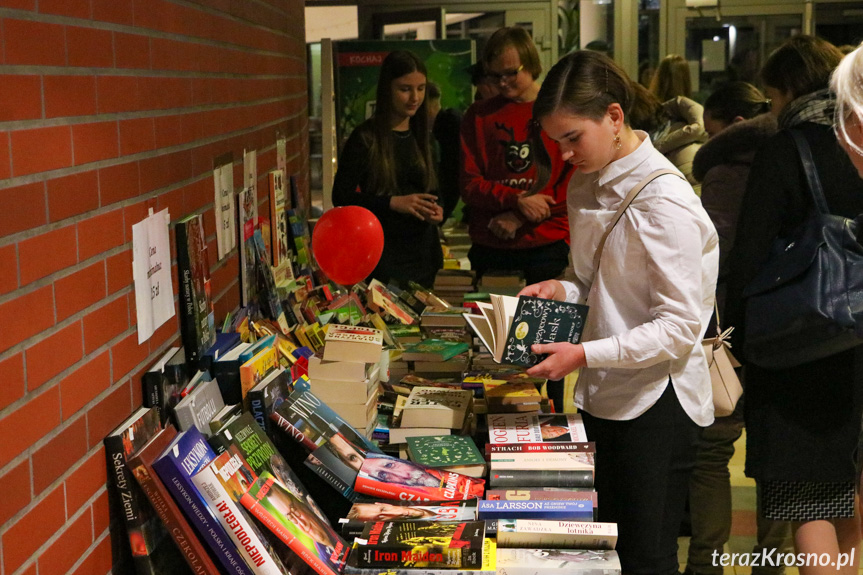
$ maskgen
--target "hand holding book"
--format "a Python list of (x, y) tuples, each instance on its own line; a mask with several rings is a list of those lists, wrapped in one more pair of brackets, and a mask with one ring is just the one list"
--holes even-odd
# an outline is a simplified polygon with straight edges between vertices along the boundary
[(552, 380), (562, 379), (568, 374), (587, 365), (583, 345), (564, 342), (540, 344), (533, 344), (531, 349), (535, 354), (548, 357), (536, 365), (526, 370), (527, 374), (533, 377), (542, 377)]
[(566, 297), (566, 292), (561, 282), (557, 280), (547, 280), (545, 281), (529, 285), (522, 289), (516, 296), (528, 296), (559, 301), (565, 301)]

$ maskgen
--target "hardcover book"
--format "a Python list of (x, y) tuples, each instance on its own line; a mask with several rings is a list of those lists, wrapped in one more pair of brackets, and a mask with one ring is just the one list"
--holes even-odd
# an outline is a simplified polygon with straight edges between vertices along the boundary
[(497, 554), (497, 567), (499, 575), (533, 575), (566, 573), (576, 575), (621, 575), (621, 567), (617, 552), (612, 550), (531, 548), (523, 549), (500, 548)]
[(568, 470), (562, 470), (535, 468), (526, 470), (496, 470), (492, 469), (489, 473), (489, 482), (492, 487), (593, 487), (594, 483), (594, 469)]
[(408, 501), (461, 500), (482, 497), (486, 481), (453, 472), (435, 469), (379, 453), (366, 453), (354, 486), (356, 492), (384, 499), (396, 499)]
[(378, 521), (367, 525), (357, 542), (356, 549), (358, 567), (392, 567), (415, 568), (438, 567), (460, 569), (477, 569), (482, 567), (482, 552), (485, 534), (485, 523), (481, 521), (455, 522), (416, 522), (412, 521), (396, 522)]
[(490, 466), (492, 471), (525, 470), (593, 470), (595, 451), (578, 451), (570, 450), (568, 451), (546, 452), (516, 452), (504, 453), (494, 452), (490, 454)]
[(157, 434), (129, 460), (128, 464), (136, 480), (152, 505), (159, 518), (194, 575), (220, 575), (220, 572), (207, 553), (197, 535), (152, 468), (152, 463), (172, 441), (176, 435), (176, 430), (170, 424)]
[(166, 534), (156, 514), (139, 486), (135, 481), (128, 460), (162, 429), (156, 409), (141, 407), (103, 439), (110, 482), (109, 497), (111, 504), (123, 518), (132, 558), (138, 573), (147, 573), (152, 571), (155, 560), (154, 553)]
[(617, 527), (616, 523), (582, 522), (535, 519), (515, 519), (513, 520), (498, 520), (497, 531), (497, 543), (500, 548), (543, 548), (574, 549), (614, 549), (617, 539)]
[(533, 488), (490, 489), (486, 490), (485, 496), (487, 500), (523, 501), (530, 500), (586, 500), (591, 501), (594, 508), (596, 508), (598, 501), (596, 491), (591, 488), (569, 488), (537, 487)]
[(290, 395), (292, 382), (290, 371), (279, 368), (272, 371), (258, 384), (249, 390), (246, 398), (250, 413), (263, 431), (268, 431), (271, 424), (270, 414)]
[(255, 268), (255, 249), (253, 238), (257, 224), (257, 201), (254, 188), (250, 187), (244, 187), (237, 196), (238, 233), (239, 259), (239, 275), (241, 299), (239, 304), (243, 307), (247, 307), (255, 300), (257, 293), (257, 278)]
[(189, 379), (185, 353), (183, 348), (171, 347), (152, 368), (142, 376), (143, 397), (142, 398), (144, 407), (154, 407), (163, 426), (173, 417), (173, 408), (181, 400), (181, 393)]
[(486, 462), (471, 437), (459, 435), (444, 435), (440, 436), (432, 436), (410, 437), (406, 438), (407, 450), (411, 460), (430, 467), (452, 471), (474, 477), (483, 477), (486, 470)]
[(490, 519), (516, 519), (520, 518), (535, 519), (552, 519), (572, 521), (594, 521), (594, 508), (591, 501), (583, 500), (558, 500), (518, 501), (480, 500), (478, 506), (478, 518), (483, 520)]
[(192, 476), (214, 459), (215, 455), (200, 432), (194, 427), (186, 431), (179, 433), (153, 464), (153, 468), (203, 542), (207, 545), (226, 572), (232, 575), (250, 575), (255, 572), (245, 562), (239, 550), (215, 515), (215, 510), (209, 507), (191, 480)]
[(436, 427), (452, 429), (459, 429), (463, 427), (467, 414), (471, 409), (473, 394), (468, 390), (421, 386), (417, 386), (412, 389), (402, 413), (400, 427)]
[(224, 400), (226, 404), (242, 404), (242, 391), (240, 379), (240, 367), (244, 362), (239, 361), (239, 356), (253, 344), (241, 342), (212, 363), (211, 371), (212, 375), (217, 381)]
[(344, 570), (344, 575), (471, 575), (496, 575), (496, 556), (497, 547), (494, 539), (486, 537), (483, 546), (483, 556), (481, 569), (466, 570), (449, 568), (425, 568), (420, 571), (412, 568), (373, 567), (361, 568), (356, 566), (356, 551), (352, 551)]
[(320, 575), (339, 575), (345, 563), (349, 549), (346, 542), (327, 524), (320, 519), (303, 501), (287, 490), (272, 476), (265, 472), (253, 483), (241, 498), (242, 505), (276, 535), (310, 567)]
[(421, 503), (405, 501), (379, 501), (354, 503), (345, 517), (339, 520), (342, 534), (350, 540), (361, 535), (363, 530), (368, 523), (376, 521), (413, 521), (417, 522), (432, 521), (446, 521), (450, 522), (467, 521), (473, 521), (477, 519), (477, 499), (471, 499), (462, 501), (453, 500)]
[(493, 445), (519, 443), (576, 442), (588, 442), (581, 414), (488, 414), (489, 443)]
[(460, 341), (452, 341), (440, 339), (427, 339), (417, 343), (407, 345), (403, 351), (401, 357), (403, 361), (430, 362), (428, 361), (441, 362), (449, 360), (460, 354), (467, 352), (469, 347), (467, 343)]
[(179, 283), (180, 318), (182, 338), (187, 360), (194, 369), (199, 369), (198, 363), (204, 353), (215, 343), (216, 337), (214, 309), (211, 292), (209, 263), (202, 216), (196, 213), (177, 222), (175, 229)]
[(350, 326), (333, 324), (329, 326), (326, 334), (323, 355), (323, 359), (327, 361), (337, 361), (367, 363), (376, 363), (380, 361), (383, 342), (383, 335), (381, 331), (376, 329), (357, 326)]
[(240, 377), (242, 400), (244, 407), (248, 409), (247, 395), (248, 391), (265, 379), (269, 374), (279, 368), (279, 363), (277, 349), (273, 346), (269, 346), (261, 350), (254, 356), (240, 366)]
[(465, 314), (465, 318), (486, 347), (490, 350), (497, 362), (530, 367), (545, 359), (531, 351), (532, 344), (563, 342), (579, 343), (589, 309), (585, 305), (524, 296), (514, 297), (491, 294), (491, 303), (477, 302), (481, 315)]
[(175, 417), (180, 430), (186, 430), (193, 426), (197, 427), (199, 431), (207, 437), (211, 434), (209, 423), (214, 416), (225, 406), (217, 381), (210, 380), (202, 382), (177, 404), (174, 409)]

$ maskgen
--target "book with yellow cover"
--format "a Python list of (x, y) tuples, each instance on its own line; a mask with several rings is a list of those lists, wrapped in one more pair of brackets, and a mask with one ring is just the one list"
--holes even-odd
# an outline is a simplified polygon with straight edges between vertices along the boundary
[(254, 387), (259, 383), (273, 370), (278, 369), (279, 365), (278, 354), (275, 346), (268, 346), (260, 351), (240, 367), (240, 378), (243, 402), (245, 402), (248, 391)]

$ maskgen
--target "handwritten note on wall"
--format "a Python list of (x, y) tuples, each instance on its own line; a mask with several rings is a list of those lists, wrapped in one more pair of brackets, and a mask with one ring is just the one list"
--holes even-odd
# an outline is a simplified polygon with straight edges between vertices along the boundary
[(151, 337), (154, 331), (175, 314), (172, 282), (169, 231), (170, 216), (167, 208), (153, 215), (152, 208), (148, 217), (132, 227), (133, 243), (133, 277), (135, 289), (137, 318), (138, 344), (142, 343)]

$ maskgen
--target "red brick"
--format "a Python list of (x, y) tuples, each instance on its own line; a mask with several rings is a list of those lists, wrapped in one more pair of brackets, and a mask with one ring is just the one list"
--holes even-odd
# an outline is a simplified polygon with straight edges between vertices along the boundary
[(187, 213), (197, 211), (209, 203), (212, 203), (214, 198), (214, 185), (211, 177), (201, 179), (183, 188), (184, 198), (183, 205)]
[(151, 150), (155, 148), (155, 130), (153, 118), (138, 118), (129, 120), (121, 120), (119, 123), (120, 145), (120, 151), (121, 155), (130, 155)]
[(4, 270), (0, 277), (0, 295), (10, 292), (18, 287), (18, 281), (17, 277), (18, 264), (16, 251), (14, 243), (0, 248), (0, 270)]
[(109, 22), (129, 25), (133, 24), (133, 3), (129, 2), (118, 2), (115, 0), (92, 0), (93, 19), (96, 21)]
[(78, 251), (79, 261), (84, 261), (124, 243), (123, 220), (123, 209), (119, 209), (78, 222)]
[(42, 117), (42, 101), (40, 76), (30, 75), (1, 75), (0, 80), (0, 101), (4, 102), (0, 110), (0, 121), (9, 121), (37, 119)]
[(1, 525), (31, 502), (31, 491), (29, 461), (25, 460), (10, 470), (4, 475), (0, 477), (0, 491), (4, 495), (0, 500), (0, 523)]
[(64, 177), (47, 180), (47, 187), (49, 214), (49, 222), (55, 222), (99, 208), (99, 198), (98, 177), (96, 171), (88, 171)]
[(81, 416), (52, 439), (32, 454), (34, 495), (38, 496), (54, 482), (76, 464), (87, 453), (87, 434), (85, 417)]
[(106, 280), (105, 265), (101, 260), (68, 276), (59, 279), (54, 282), (55, 294), (55, 301), (57, 320), (59, 322), (84, 309), (94, 304), (106, 296)]
[(99, 113), (115, 113), (133, 111), (138, 110), (138, 83), (136, 77), (110, 76), (99, 76), (97, 80), (97, 97)]
[[(23, 354), (19, 353), (4, 360), (0, 361), (0, 410), (1, 410), (25, 395), (24, 359)], [(4, 521), (0, 518), (0, 525)]]
[[(141, 189), (144, 193), (168, 186), (175, 183), (192, 177), (193, 173), (191, 169), (191, 153), (188, 149), (147, 159), (140, 162), (141, 178)], [(176, 217), (177, 212), (171, 211), (172, 218)]]
[(132, 333), (114, 345), (111, 349), (113, 379), (118, 380), (127, 375), (137, 366), (146, 360), (149, 350), (147, 342), (138, 345), (138, 333)]
[(0, 0), (0, 6), (7, 8), (34, 11), (36, 11), (35, 0)]
[[(67, 506), (70, 513), (74, 513), (84, 505), (98, 491), (105, 488), (107, 475), (105, 455), (104, 449), (100, 448), (73, 467), (72, 473), (65, 479)], [(101, 439), (96, 443), (101, 446)]]
[(100, 575), (109, 573), (112, 569), (112, 561), (111, 538), (106, 536), (84, 559), (79, 566), (71, 575)]
[(191, 80), (186, 78), (154, 77), (140, 79), (139, 85), (142, 101), (147, 102), (147, 107), (151, 109), (162, 109), (186, 107), (191, 104)]
[[(72, 67), (108, 68), (113, 66), (113, 40), (111, 31), (98, 29), (69, 26), (66, 29), (66, 38), (68, 58), (68, 65)], [(65, 2), (68, 0), (60, 0)]]
[(70, 374), (62, 380), (59, 387), (61, 396), (61, 404), (64, 421), (72, 418), (88, 403), (110, 386), (110, 359), (108, 351), (91, 360)]
[(138, 162), (132, 162), (99, 169), (100, 201), (102, 206), (106, 206), (116, 202), (136, 197), (140, 193), (139, 172)]
[(102, 442), (105, 436), (118, 426), (132, 413), (131, 394), (128, 382), (124, 382), (96, 405), (91, 407), (87, 412), (88, 428), (88, 442), (91, 447)]
[(90, 353), (97, 348), (129, 328), (129, 312), (126, 297), (122, 296), (87, 315), (84, 319), (84, 331), (85, 353)]
[(149, 341), (151, 354), (160, 348), (164, 344), (169, 341), (178, 338), (179, 334), (179, 329), (178, 322), (170, 320), (167, 321), (155, 330)]
[(5, 63), (9, 65), (25, 65), (62, 66), (66, 65), (65, 33), (62, 25), (31, 21), (4, 19)]
[[(91, 506), (93, 518), (93, 523), (94, 533), (97, 539), (103, 532), (109, 530), (110, 520), (110, 509), (107, 491), (103, 491), (93, 502)], [(68, 481), (67, 484), (67, 499), (70, 510), (71, 508), (71, 499), (69, 492)], [(104, 461), (104, 454), (102, 457)]]
[(56, 127), (38, 128), (11, 132), (11, 145), (13, 172), (15, 176), (47, 171), (72, 166), (71, 128), (67, 126), (54, 126)]
[(84, 553), (93, 541), (92, 522), (92, 516), (89, 511), (84, 513), (77, 519), (65, 527), (65, 529), (49, 548), (42, 553), (38, 559), (39, 571), (43, 573), (66, 573), (72, 566)]
[(62, 485), (41, 499), (37, 504), (6, 531), (1, 540), (4, 552), (3, 560), (5, 572), (12, 573), (33, 555), (37, 549), (55, 533), (61, 529), (66, 520), (65, 511), (65, 502)]
[(109, 121), (96, 123), (72, 125), (72, 132), (74, 159), (75, 166), (117, 157), (119, 153), (118, 134), (118, 126), (116, 121)]
[(0, 179), (8, 179), (11, 175), (11, 159), (9, 145), (9, 136), (8, 132), (0, 132)]
[(77, 245), (75, 237), (75, 226), (71, 225), (19, 242), (18, 246), (19, 254), (20, 281), (22, 286), (75, 264), (77, 260)]
[(90, 2), (70, 2), (67, 0), (39, 0), (39, 13), (54, 14), (77, 18), (90, 19)]
[(114, 33), (116, 68), (150, 69), (150, 38), (146, 36), (129, 34), (118, 32)]
[(0, 352), (37, 334), (54, 325), (54, 303), (52, 286), (49, 285), (36, 290), (4, 303), (0, 304), (0, 325), (5, 327), (0, 331)]
[(82, 329), (81, 322), (75, 322), (53, 334), (41, 339), (26, 351), (28, 391), (33, 391), (61, 372), (79, 361), (83, 356)]
[(171, 116), (164, 116), (155, 118), (155, 144), (157, 148), (163, 148), (175, 146), (182, 144), (188, 141), (185, 136), (183, 122), (179, 120), (178, 116), (173, 115)]
[(132, 270), (132, 254), (131, 250), (125, 250), (106, 259), (107, 277), (107, 287), (109, 295), (114, 293), (132, 284), (133, 279)]
[(96, 85), (94, 76), (80, 76), (74, 75), (53, 76), (45, 75), (44, 80), (45, 108), (45, 118), (92, 115), (96, 113)]
[(0, 469), (26, 449), (30, 447), (54, 428), (60, 424), (60, 414), (59, 387), (55, 387), (38, 396), (33, 398), (0, 420), (0, 430), (3, 434), (4, 441), (0, 443)]

